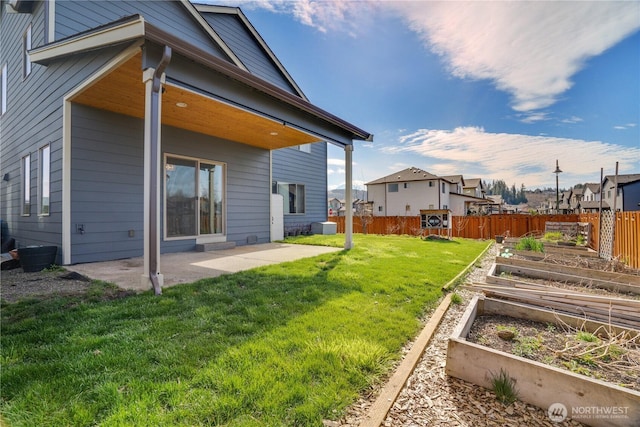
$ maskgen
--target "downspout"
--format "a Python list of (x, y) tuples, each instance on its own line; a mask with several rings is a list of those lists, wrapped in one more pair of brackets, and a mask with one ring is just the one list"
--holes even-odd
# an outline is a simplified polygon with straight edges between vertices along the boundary
[(160, 102), (161, 79), (164, 72), (171, 59), (172, 51), (169, 46), (164, 46), (163, 54), (156, 68), (153, 76), (151, 98), (151, 121), (150, 138), (151, 140), (150, 151), (151, 162), (150, 167), (150, 197), (149, 201), (150, 205), (149, 210), (149, 278), (152, 283), (155, 295), (159, 295), (162, 293), (161, 286), (158, 279), (158, 242), (159, 244), (158, 210), (157, 212), (159, 188), (158, 189), (159, 167), (158, 160), (160, 146), (159, 133), (158, 131), (161, 119), (159, 114)]

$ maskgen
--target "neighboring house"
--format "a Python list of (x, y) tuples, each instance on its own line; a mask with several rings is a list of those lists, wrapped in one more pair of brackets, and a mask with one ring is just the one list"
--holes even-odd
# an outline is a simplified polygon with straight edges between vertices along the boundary
[(342, 206), (342, 202), (338, 199), (334, 197), (334, 198), (328, 200), (328, 204), (329, 216), (338, 216), (339, 211)]
[(452, 175), (450, 176), (443, 176), (442, 178), (450, 182), (451, 183), (450, 190), (450, 194), (464, 194), (465, 182), (463, 175)]
[(482, 199), (486, 199), (486, 191), (483, 184), (482, 179), (478, 178), (473, 178), (471, 179), (465, 179), (464, 181), (463, 194), (467, 195)]
[(367, 200), (372, 203), (373, 216), (419, 216), (421, 210), (448, 210), (450, 205), (450, 190), (452, 182), (415, 167), (409, 168), (367, 183)]
[(627, 174), (617, 176), (613, 175), (605, 176), (602, 187), (603, 195), (603, 200), (608, 205), (609, 209), (615, 209), (615, 211), (636, 211), (640, 210), (640, 174)]
[[(568, 214), (573, 213), (573, 210), (571, 202), (572, 194), (572, 189), (566, 190), (560, 193), (559, 194), (559, 200), (558, 213), (564, 214)], [(555, 209), (555, 204), (554, 207)]]
[(580, 187), (573, 187), (572, 192), (570, 200), (570, 204), (572, 208), (573, 213), (580, 213), (581, 204), (584, 196), (584, 186)]
[(17, 1), (2, 1), (0, 13), (0, 85), (1, 165), (1, 216), (20, 245), (56, 245), (60, 263), (69, 264), (145, 256), (145, 279), (157, 289), (158, 253), (188, 251), (213, 245), (258, 243), (271, 241), (271, 193), (283, 194), (284, 222), (303, 223), (327, 219), (326, 142), (345, 149), (346, 168), (350, 168), (354, 140), (372, 139), (372, 135), (310, 103), (239, 8), (194, 5), (187, 1)]
[[(583, 188), (583, 195), (582, 200), (580, 204), (580, 209), (581, 213), (592, 213), (597, 212), (601, 209), (600, 194), (600, 184), (596, 183), (586, 183)], [(609, 209), (609, 205), (603, 201), (602, 206), (603, 209)]]

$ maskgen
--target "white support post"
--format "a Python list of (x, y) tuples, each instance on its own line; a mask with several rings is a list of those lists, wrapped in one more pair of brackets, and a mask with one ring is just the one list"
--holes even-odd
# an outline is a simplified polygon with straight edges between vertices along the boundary
[[(151, 191), (157, 191), (159, 194), (160, 182), (160, 173), (156, 178), (155, 186), (151, 186), (151, 168), (152, 162), (156, 162), (157, 165), (161, 165), (161, 157), (159, 148), (154, 159), (152, 157), (152, 136), (155, 130), (158, 139), (157, 144), (161, 140), (160, 136), (161, 122), (161, 101), (162, 91), (160, 91), (154, 96), (158, 96), (158, 103), (156, 113), (158, 117), (153, 117), (152, 99), (153, 93), (153, 84), (155, 69), (150, 68), (143, 71), (143, 82), (145, 85), (145, 107), (144, 130), (144, 251), (144, 270), (141, 279), (142, 287), (153, 288), (154, 285), (150, 277), (151, 247), (155, 248), (155, 257), (157, 264), (157, 275), (159, 286), (162, 287), (163, 283), (163, 276), (160, 272), (160, 208), (159, 197), (156, 198), (157, 201), (155, 209), (156, 217), (156, 229), (153, 234), (151, 230), (151, 217), (150, 219), (151, 207), (150, 203), (151, 197)], [(156, 245), (151, 245), (151, 241), (152, 235), (155, 240)], [(164, 74), (161, 81), (164, 83)]]
[(353, 244), (352, 235), (353, 231), (353, 227), (352, 184), (352, 153), (354, 148), (352, 144), (344, 146), (345, 154), (345, 208), (345, 249), (353, 249)]

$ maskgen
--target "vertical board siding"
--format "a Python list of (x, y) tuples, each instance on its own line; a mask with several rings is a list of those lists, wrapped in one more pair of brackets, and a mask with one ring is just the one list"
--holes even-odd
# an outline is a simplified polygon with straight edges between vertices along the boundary
[(297, 95), (297, 93), (286, 78), (282, 74), (269, 56), (256, 41), (253, 36), (247, 29), (244, 24), (238, 16), (233, 14), (213, 13), (203, 13), (204, 18), (209, 24), (238, 57), (251, 73), (293, 94)]
[(145, 1), (126, 1), (82, 0), (78, 1), (66, 0), (56, 2), (56, 40), (72, 36), (80, 32), (92, 29), (102, 25), (108, 24), (121, 18), (138, 14), (142, 15), (147, 22), (172, 33), (187, 42), (211, 54), (224, 59), (228, 59), (226, 54), (222, 50), (211, 38), (180, 2), (167, 0)]
[[(137, 119), (79, 105), (73, 105), (72, 118), (71, 223), (72, 263), (99, 261), (141, 256), (143, 247), (143, 121)], [(84, 225), (85, 234), (78, 233), (77, 228), (80, 224)], [(134, 238), (129, 237), (129, 230), (134, 230)]]
[(328, 206), (327, 201), (327, 165), (326, 161), (327, 151), (326, 143), (321, 142), (312, 144), (310, 154), (293, 148), (287, 148), (273, 151), (272, 159), (273, 165), (272, 177), (273, 181), (301, 184), (305, 184), (305, 214), (284, 215), (284, 228), (309, 225), (314, 222), (327, 221)]

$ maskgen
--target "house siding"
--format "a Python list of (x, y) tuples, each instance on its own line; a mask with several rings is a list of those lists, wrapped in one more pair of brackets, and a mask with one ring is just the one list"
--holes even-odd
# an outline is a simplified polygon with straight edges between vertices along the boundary
[(289, 81), (285, 78), (259, 44), (255, 40), (253, 36), (247, 29), (244, 24), (238, 16), (234, 14), (212, 13), (203, 13), (204, 18), (234, 52), (251, 73), (293, 94), (297, 94)]
[(227, 56), (188, 12), (180, 2), (166, 0), (144, 1), (122, 1), (86, 0), (78, 1), (66, 0), (62, 1), (56, 0), (55, 5), (56, 24), (55, 31), (57, 40), (110, 23), (124, 17), (139, 14), (143, 16), (146, 21), (174, 34), (185, 41), (215, 56), (228, 60)]
[[(143, 128), (144, 124), (141, 120), (74, 104), (72, 111), (71, 213), (71, 242), (72, 246), (71, 263), (77, 263), (142, 256), (143, 244)], [(129, 237), (128, 230), (134, 230), (134, 237)], [(85, 226), (82, 234), (78, 229), (79, 225)]]
[[(143, 121), (138, 119), (75, 104), (73, 110), (72, 147), (72, 264), (143, 256), (143, 154)], [(226, 163), (226, 228), (227, 240), (243, 246), (250, 236), (255, 236), (259, 244), (269, 242), (269, 153), (265, 150), (163, 125), (162, 132), (162, 153)], [(166, 240), (162, 239), (161, 253), (195, 250), (196, 238)], [(82, 235), (77, 230), (77, 224), (83, 224), (85, 231)], [(134, 237), (129, 237), (129, 230), (134, 230)]]
[[(53, 245), (61, 247), (62, 241), (62, 136), (63, 99), (65, 94), (71, 91), (78, 82), (82, 81), (106, 64), (121, 48), (111, 48), (57, 62), (47, 67), (32, 63), (31, 75), (23, 79), (22, 66), (22, 36), (27, 26), (32, 24), (32, 48), (44, 45), (44, 2), (37, 2), (32, 13), (7, 13), (4, 1), (0, 13), (0, 37), (3, 47), (0, 51), (0, 64), (7, 64), (8, 77), (7, 94), (7, 111), (0, 117), (1, 141), (0, 165), (3, 175), (9, 173), (9, 182), (1, 182), (0, 215), (9, 224), (9, 234), (16, 237), (18, 247), (33, 245)], [(50, 144), (51, 154), (50, 181), (50, 215), (39, 216), (37, 212), (38, 190), (38, 163), (39, 149), (46, 144)], [(31, 154), (31, 199), (32, 213), (28, 216), (21, 216), (21, 157)], [(60, 263), (62, 254), (61, 248), (56, 262)]]
[[(376, 184), (371, 184), (367, 186), (368, 201), (373, 202), (373, 216), (416, 216), (420, 214), (420, 210), (425, 209), (444, 209), (445, 205), (451, 208), (449, 195), (450, 185), (445, 182), (445, 192), (442, 193), (443, 180), (433, 179), (433, 187), (428, 186), (428, 181), (411, 181), (407, 182), (401, 181), (392, 183)], [(398, 192), (393, 192), (386, 191), (388, 184), (398, 184)], [(408, 188), (404, 188), (404, 184), (408, 184)], [(379, 206), (383, 207), (382, 211), (379, 211)], [(408, 204), (409, 210), (405, 210)]]
[(285, 228), (325, 221), (327, 220), (328, 211), (327, 174), (326, 167), (327, 145), (323, 142), (312, 144), (309, 153), (293, 148), (286, 148), (273, 151), (272, 159), (273, 169), (272, 177), (273, 181), (301, 184), (305, 184), (305, 214), (284, 214), (284, 222)]

